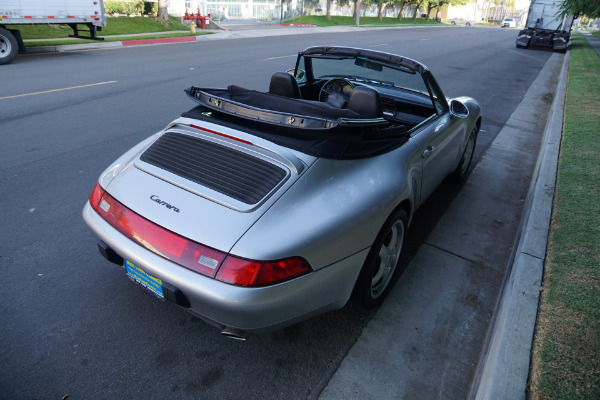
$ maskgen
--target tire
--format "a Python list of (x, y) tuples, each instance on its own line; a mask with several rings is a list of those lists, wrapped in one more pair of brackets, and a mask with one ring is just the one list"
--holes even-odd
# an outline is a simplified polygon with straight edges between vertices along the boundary
[(404, 209), (397, 209), (388, 219), (377, 236), (370, 250), (362, 269), (356, 284), (355, 291), (359, 297), (364, 308), (370, 309), (381, 304), (389, 291), (398, 265), (404, 242), (408, 221), (408, 217)]
[(13, 61), (17, 55), (19, 48), (18, 44), (16, 39), (11, 32), (3, 28), (0, 28), (0, 65), (7, 64)]
[(475, 125), (472, 130), (470, 134), (468, 139), (467, 144), (464, 150), (460, 161), (452, 175), (454, 179), (460, 181), (465, 180), (469, 173), (476, 144), (478, 129), (477, 125)]

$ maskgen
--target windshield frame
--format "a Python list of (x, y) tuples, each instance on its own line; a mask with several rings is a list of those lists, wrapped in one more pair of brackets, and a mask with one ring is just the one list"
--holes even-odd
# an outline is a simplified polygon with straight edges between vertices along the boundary
[[(428, 68), (421, 63), (412, 59), (389, 53), (356, 48), (342, 47), (311, 47), (298, 53), (294, 74), (297, 75), (299, 69), (303, 70), (304, 74), (301, 83), (312, 84), (337, 77), (348, 79), (353, 82), (377, 88), (384, 88), (399, 91), (409, 92), (427, 99), (431, 102), (438, 115), (448, 111), (449, 107), (445, 96)], [(332, 67), (330, 73), (323, 75), (318, 68), (322, 67), (330, 60), (332, 66), (339, 66), (352, 69), (349, 60), (356, 66), (353, 70), (358, 72), (348, 74), (339, 73), (341, 68)], [(385, 69), (384, 79), (376, 79), (378, 71), (382, 73)], [(360, 76), (359, 71), (363, 72), (371, 70), (366, 76)], [(409, 81), (409, 76), (414, 84), (410, 85), (402, 84)], [(391, 74), (396, 74), (395, 78), (390, 79)], [(316, 69), (318, 77), (314, 75)]]

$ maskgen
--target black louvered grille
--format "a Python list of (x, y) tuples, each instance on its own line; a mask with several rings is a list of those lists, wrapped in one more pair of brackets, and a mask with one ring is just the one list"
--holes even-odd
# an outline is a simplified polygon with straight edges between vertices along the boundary
[(268, 162), (239, 151), (191, 136), (169, 132), (164, 134), (147, 150), (140, 156), (141, 160), (236, 199), (247, 204), (256, 204), (270, 192), (286, 175), (285, 170)]

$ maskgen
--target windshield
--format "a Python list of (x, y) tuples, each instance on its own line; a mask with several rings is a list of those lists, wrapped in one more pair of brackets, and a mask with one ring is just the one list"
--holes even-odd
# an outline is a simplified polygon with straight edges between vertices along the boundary
[(315, 80), (322, 79), (327, 79), (335, 77), (343, 77), (356, 82), (363, 82), (370, 85), (374, 85), (387, 86), (391, 88), (406, 89), (429, 96), (429, 92), (421, 75), (413, 71), (397, 66), (393, 68), (382, 63), (364, 58), (360, 57), (354, 58), (324, 58), (310, 57), (312, 64), (312, 75)]

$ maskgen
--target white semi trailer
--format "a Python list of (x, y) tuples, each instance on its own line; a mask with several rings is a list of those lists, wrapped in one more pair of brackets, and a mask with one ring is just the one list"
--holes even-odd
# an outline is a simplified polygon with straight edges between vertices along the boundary
[(0, 0), (0, 64), (7, 64), (13, 61), (18, 52), (25, 52), (25, 47), (18, 25), (52, 24), (60, 24), (67, 25), (73, 29), (73, 34), (69, 37), (100, 40), (104, 39), (97, 36), (97, 32), (106, 26), (106, 19), (102, 0)]
[(570, 43), (570, 35), (574, 17), (573, 15), (560, 16), (560, 7), (563, 1), (561, 0), (532, 0), (530, 4), (529, 11), (526, 24), (524, 29), (520, 31), (516, 43), (516, 48), (527, 48), (531, 46), (538, 46), (550, 48), (554, 51), (566, 52)]

